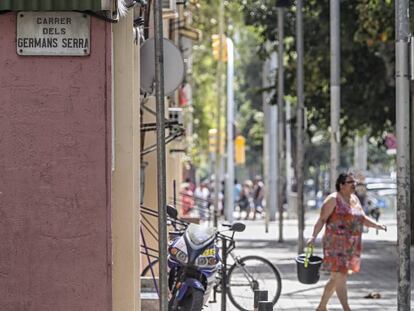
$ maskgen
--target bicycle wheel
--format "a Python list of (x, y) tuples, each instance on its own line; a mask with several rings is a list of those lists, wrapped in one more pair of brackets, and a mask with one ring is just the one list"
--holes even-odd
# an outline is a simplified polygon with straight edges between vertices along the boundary
[(268, 290), (268, 301), (271, 301), (275, 305), (280, 296), (281, 290), (281, 277), (279, 271), (271, 262), (264, 258), (257, 256), (247, 256), (239, 259), (236, 263), (232, 265), (228, 272), (228, 288), (227, 292), (230, 300), (237, 309), (244, 311), (248, 311), (253, 310), (254, 300), (254, 290)]
[(151, 266), (154, 270), (155, 268), (158, 263), (159, 259), (157, 258), (153, 260), (142, 270), (141, 275), (142, 276), (152, 276), (150, 270), (151, 272)]

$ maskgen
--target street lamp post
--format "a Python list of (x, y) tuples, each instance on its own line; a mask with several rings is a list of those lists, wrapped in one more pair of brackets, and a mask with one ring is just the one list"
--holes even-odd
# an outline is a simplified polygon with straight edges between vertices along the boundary
[(338, 175), (340, 163), (340, 131), (339, 127), (340, 111), (340, 0), (330, 0), (330, 35), (331, 41), (330, 45), (331, 51), (331, 66), (330, 64), (331, 72), (331, 132), (330, 147), (331, 145), (330, 154), (330, 187), (333, 192), (335, 188), (335, 179)]
[(233, 41), (228, 37), (226, 41), (227, 47), (227, 117), (227, 160), (226, 193), (225, 215), (227, 221), (232, 222), (233, 220), (234, 198), (234, 131), (234, 95), (233, 81), (234, 73), (234, 48)]
[[(273, 88), (270, 92), (263, 92), (263, 109), (265, 117), (264, 151), (263, 149), (264, 157), (264, 174), (266, 189), (266, 207), (265, 230), (267, 233), (269, 229), (269, 222), (274, 219), (276, 213), (277, 199), (277, 176), (279, 175), (277, 169), (277, 155), (278, 151), (277, 138), (277, 106), (269, 104), (274, 94)], [(272, 52), (269, 59), (266, 60), (263, 65), (263, 88), (268, 89), (276, 79), (277, 61), (277, 56), (276, 52)], [(270, 50), (270, 44), (267, 42), (267, 50)]]
[(167, 241), (166, 196), (166, 184), (165, 131), (165, 120), (164, 89), (164, 64), (163, 41), (162, 0), (155, 0), (154, 5), (154, 25), (155, 31), (154, 35), (155, 39), (154, 43), (155, 57), (155, 77), (156, 99), (156, 123), (157, 127), (156, 131), (157, 145), (157, 179), (158, 201), (158, 211), (159, 267), (159, 292), (160, 296), (159, 305), (159, 311), (168, 311), (168, 294), (167, 249), (168, 246)]
[(303, 59), (304, 55), (303, 44), (303, 5), (302, 0), (297, 0), (296, 18), (297, 56), (297, 146), (296, 151), (297, 161), (296, 165), (297, 179), (297, 200), (298, 222), (298, 253), (302, 253), (304, 246), (304, 208), (304, 155), (305, 151), (304, 144), (304, 88)]
[(397, 145), (397, 223), (398, 237), (397, 241), (398, 253), (398, 290), (397, 295), (398, 311), (410, 310), (411, 295), (410, 282), (410, 253), (411, 231), (410, 196), (410, 138), (409, 134), (410, 122), (410, 103), (409, 84), (408, 55), (410, 35), (409, 18), (409, 0), (396, 0), (395, 4), (396, 24), (396, 123)]
[(279, 226), (279, 242), (283, 242), (283, 194), (284, 184), (282, 174), (282, 169), (284, 157), (284, 88), (284, 67), (283, 63), (284, 53), (284, 7), (280, 7), (277, 9), (278, 13), (278, 87), (277, 85), (278, 92), (277, 96), (278, 114), (278, 144), (279, 148), (278, 171), (278, 202)]
[(217, 114), (216, 118), (217, 126), (217, 141), (215, 161), (215, 172), (214, 195), (214, 210), (213, 219), (214, 227), (218, 227), (218, 214), (219, 198), (221, 179), (220, 173), (221, 163), (221, 158), (220, 149), (222, 136), (221, 132), (222, 114), (222, 89), (223, 83), (222, 79), (223, 71), (223, 52), (225, 43), (223, 38), (224, 30), (224, 0), (220, 0), (219, 11), (219, 50), (217, 72)]
[(292, 6), (292, 0), (277, 0), (276, 2), (278, 21), (278, 66), (277, 101), (278, 109), (277, 113), (278, 125), (278, 158), (277, 170), (278, 174), (277, 178), (277, 182), (279, 224), (279, 242), (283, 242), (283, 201), (284, 187), (286, 179), (282, 174), (283, 170), (282, 167), (284, 163), (284, 131), (285, 127), (284, 104), (284, 61), (283, 63), (284, 55), (284, 14), (285, 8)]

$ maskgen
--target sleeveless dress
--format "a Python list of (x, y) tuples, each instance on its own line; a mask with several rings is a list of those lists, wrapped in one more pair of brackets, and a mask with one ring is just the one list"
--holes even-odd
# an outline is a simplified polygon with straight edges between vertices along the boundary
[(335, 209), (326, 222), (325, 232), (323, 238), (323, 244), (324, 256), (322, 269), (327, 271), (344, 273), (359, 272), (360, 268), (361, 242), (361, 237), (363, 229), (363, 225), (364, 213), (360, 204), (353, 208), (337, 194)]

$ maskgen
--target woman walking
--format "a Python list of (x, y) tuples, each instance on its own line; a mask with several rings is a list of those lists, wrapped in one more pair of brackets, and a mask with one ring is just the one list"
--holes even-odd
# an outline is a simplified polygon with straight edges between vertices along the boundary
[(331, 271), (331, 276), (324, 289), (317, 311), (326, 311), (328, 302), (334, 291), (335, 291), (342, 306), (344, 311), (350, 311), (347, 294), (347, 287), (346, 283), (348, 274), (359, 272), (360, 268), (361, 242), (361, 236), (363, 229), (363, 225), (386, 231), (386, 226), (376, 222), (366, 216), (359, 200), (355, 194), (356, 181), (352, 173), (341, 173), (336, 181), (336, 192), (330, 194), (325, 200), (322, 206), (319, 218), (314, 226), (313, 234), (307, 243), (313, 245), (318, 234), (325, 225), (325, 232), (323, 238), (323, 253), (324, 251), (323, 270)]

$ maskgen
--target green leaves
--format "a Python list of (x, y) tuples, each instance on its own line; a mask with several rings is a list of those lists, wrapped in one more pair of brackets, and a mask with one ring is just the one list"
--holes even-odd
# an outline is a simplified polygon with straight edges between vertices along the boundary
[[(344, 145), (358, 133), (363, 132), (370, 136), (379, 138), (387, 131), (393, 131), (395, 122), (394, 47), (394, 0), (361, 0), (359, 1), (341, 1), (341, 129), (342, 141)], [(252, 162), (261, 153), (263, 128), (259, 117), (262, 110), (262, 90), (261, 74), (263, 61), (271, 51), (266, 51), (264, 44), (268, 40), (273, 43), (273, 50), (277, 49), (277, 10), (274, 0), (238, 0), (226, 2), (225, 12), (227, 28), (226, 34), (235, 40), (236, 61), (235, 68), (235, 100), (238, 113), (236, 118), (239, 130), (246, 138)], [(308, 0), (304, 2), (304, 51), (305, 105), (307, 109), (307, 131), (311, 138), (323, 132), (327, 132), (330, 125), (330, 14), (329, 1)], [(198, 8), (194, 7), (193, 18), (194, 26), (203, 31), (203, 40), (194, 51), (194, 99), (195, 117), (199, 122), (194, 126), (198, 136), (196, 148), (198, 152), (207, 150), (207, 129), (215, 126), (216, 101), (215, 78), (217, 63), (212, 59), (210, 35), (217, 32), (218, 0), (212, 1), (199, 1)], [(285, 10), (285, 94), (292, 99), (293, 107), (296, 103), (296, 22), (295, 17), (296, 7)], [(274, 99), (277, 95), (274, 81)], [(409, 2), (414, 8), (414, 0)]]
[[(235, 50), (235, 71), (234, 92), (236, 111), (236, 119), (237, 131), (246, 137), (248, 153), (246, 167), (252, 162), (256, 162), (261, 153), (263, 138), (263, 129), (262, 96), (259, 91), (262, 86), (261, 76), (264, 53), (262, 45), (262, 37), (260, 37), (260, 27), (245, 25), (242, 7), (237, 1), (232, 1), (225, 4), (226, 35), (234, 40)], [(211, 35), (218, 33), (217, 17), (218, 13), (218, 1), (211, 1), (200, 1), (198, 7), (193, 7), (193, 26), (203, 31), (203, 39), (193, 50), (193, 77), (194, 117), (198, 121), (194, 125), (194, 130), (197, 134), (193, 154), (194, 162), (199, 165), (208, 160), (207, 133), (209, 128), (216, 128), (217, 102), (216, 80), (217, 62), (212, 58)]]
[[(392, 1), (364, 0), (360, 1), (341, 1), (341, 130), (343, 142), (346, 143), (346, 138), (351, 137), (358, 131), (362, 130), (367, 131), (372, 135), (379, 137), (384, 131), (391, 130), (395, 122), (394, 79), (393, 71), (394, 65), (394, 46), (393, 42), (394, 26), (394, 10)], [(327, 130), (330, 123), (330, 15), (329, 1), (304, 0), (304, 44), (305, 54), (304, 58), (305, 82), (305, 102), (308, 112), (308, 124), (314, 127), (309, 127), (308, 132), (311, 136), (321, 130)], [(273, 42), (277, 36), (277, 13), (273, 1), (248, 1), (243, 1), (244, 13), (246, 24), (253, 25), (259, 29), (262, 37)], [(286, 64), (285, 93), (292, 96), (296, 95), (296, 79), (295, 6), (286, 12), (285, 38)]]

